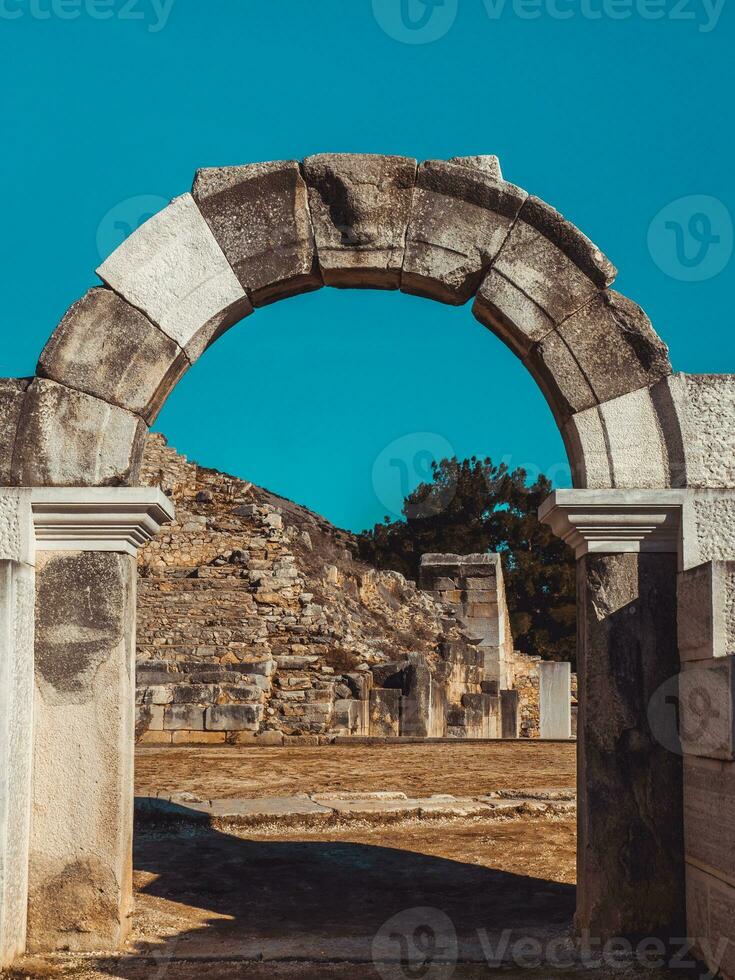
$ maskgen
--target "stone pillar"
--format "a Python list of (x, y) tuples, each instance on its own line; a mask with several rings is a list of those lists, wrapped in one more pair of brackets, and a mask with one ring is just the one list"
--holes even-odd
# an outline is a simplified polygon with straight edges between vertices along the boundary
[(136, 548), (174, 515), (170, 503), (159, 491), (147, 489), (41, 489), (32, 491), (37, 553), (34, 771), (29, 873), (28, 946), (31, 951), (108, 949), (121, 945), (129, 931), (132, 902), (133, 762), (135, 681), (135, 624)]
[(34, 554), (30, 490), (3, 488), (0, 492), (0, 970), (11, 965), (14, 959), (25, 951), (26, 935), (33, 718), (33, 658)]
[(518, 691), (514, 690), (502, 690), (500, 694), (501, 732), (502, 739), (519, 739), (520, 729), (519, 695)]
[(683, 666), (679, 688), (679, 716), (681, 745), (684, 756), (684, 814), (688, 928), (697, 952), (714, 973), (719, 969), (724, 977), (735, 977), (735, 561), (710, 561), (680, 573), (678, 584), (678, 613), (680, 649)]
[(540, 710), (540, 737), (544, 739), (570, 739), (572, 734), (571, 717), (571, 664), (563, 662), (541, 662), (539, 666)]
[(542, 506), (539, 517), (574, 548), (578, 563), (577, 581), (579, 704), (578, 760), (578, 850), (577, 931), (603, 941), (618, 936), (660, 936), (671, 939), (685, 934), (681, 757), (662, 734), (651, 706), (659, 692), (672, 684), (675, 692), (679, 667), (676, 633), (676, 580), (683, 497), (680, 491), (580, 491), (558, 491)]

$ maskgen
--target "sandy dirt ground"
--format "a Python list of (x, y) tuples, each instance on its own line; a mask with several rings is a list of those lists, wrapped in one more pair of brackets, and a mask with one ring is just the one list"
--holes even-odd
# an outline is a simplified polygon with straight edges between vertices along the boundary
[(521, 740), (514, 742), (405, 745), (292, 747), (140, 748), (136, 755), (136, 794), (149, 795), (154, 791), (189, 792), (205, 798), (254, 798), (334, 791), (400, 791), (414, 798), (440, 793), (462, 796), (478, 796), (493, 790), (527, 788), (572, 788), (576, 781), (576, 744)]
[[(556, 978), (680, 977), (685, 974), (638, 968), (561, 968), (575, 897), (575, 828), (570, 820), (526, 819), (503, 821), (464, 820), (346, 828), (327, 832), (260, 833), (237, 836), (207, 829), (171, 834), (138, 833), (135, 848), (136, 908), (131, 942), (125, 954), (117, 958), (73, 957), (26, 961), (12, 976), (107, 980), (374, 980), (469, 980), (492, 976), (507, 980), (523, 977)], [(528, 940), (536, 942), (543, 958), (553, 949), (554, 963), (523, 961)], [(485, 955), (500, 956), (506, 961), (501, 971), (488, 967)], [(408, 952), (408, 962), (397, 962), (403, 949)]]
[[(569, 818), (530, 817), (509, 820), (459, 819), (290, 830), (276, 826), (234, 834), (203, 827), (158, 832), (138, 829), (134, 854), (136, 902), (132, 936), (124, 955), (113, 958), (60, 956), (21, 963), (11, 977), (87, 980), (310, 980), (471, 980), (492, 975), (507, 980), (523, 977), (554, 978), (682, 977), (685, 973), (629, 967), (563, 966), (575, 898), (575, 825)], [(265, 749), (144, 749), (137, 754), (137, 793), (142, 796), (157, 790), (197, 793), (203, 797), (254, 797), (334, 790), (355, 791), (397, 790), (418, 797), (440, 792), (467, 796), (497, 789), (574, 787), (574, 745), (495, 744)], [(521, 959), (530, 940), (542, 954), (539, 962)], [(486, 965), (488, 955), (505, 961), (501, 972)], [(545, 959), (555, 942), (554, 961)]]

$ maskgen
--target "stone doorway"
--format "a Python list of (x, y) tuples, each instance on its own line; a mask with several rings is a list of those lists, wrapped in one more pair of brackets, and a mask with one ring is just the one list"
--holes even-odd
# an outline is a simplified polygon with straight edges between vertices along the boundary
[[(131, 896), (133, 554), (171, 515), (166, 498), (136, 487), (147, 428), (178, 379), (223, 331), (264, 304), (323, 286), (397, 289), (456, 305), (473, 300), (473, 313), (521, 358), (545, 394), (566, 444), (576, 490), (557, 492), (541, 513), (577, 553), (580, 636), (580, 823), (578, 928), (602, 937), (666, 933), (684, 928), (686, 875), (689, 930), (702, 942), (731, 936), (735, 904), (731, 825), (713, 836), (714, 815), (733, 806), (732, 592), (735, 388), (732, 377), (673, 374), (665, 347), (639, 307), (610, 289), (616, 269), (592, 243), (554, 209), (503, 179), (495, 156), (423, 162), (401, 157), (324, 154), (304, 160), (199, 171), (192, 188), (135, 232), (98, 270), (105, 287), (93, 289), (71, 308), (41, 354), (36, 377), (0, 383), (4, 672), (2, 835), (0, 939), (5, 962), (26, 945), (26, 884), (30, 893), (29, 941), (37, 948), (118, 946), (126, 934)], [(686, 766), (674, 726), (655, 715), (660, 691), (706, 690), (722, 709), (706, 713), (704, 726), (686, 715), (702, 698), (679, 698)], [(31, 626), (34, 577), (36, 600), (35, 667)]]

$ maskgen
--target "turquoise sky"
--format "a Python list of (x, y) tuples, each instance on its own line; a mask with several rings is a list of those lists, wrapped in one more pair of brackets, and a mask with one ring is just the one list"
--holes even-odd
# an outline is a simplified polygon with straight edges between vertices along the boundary
[[(328, 150), (398, 153), (424, 158), (497, 152), (507, 178), (557, 206), (603, 248), (620, 269), (618, 288), (642, 304), (671, 349), (675, 369), (696, 372), (735, 372), (732, 318), (733, 9), (718, 0), (292, 0), (0, 0), (0, 170), (3, 192), (0, 266), (3, 286), (1, 375), (31, 375), (41, 347), (67, 307), (95, 281), (93, 270), (129, 229), (186, 189), (196, 167), (295, 157)], [(546, 471), (565, 484), (564, 450), (545, 402), (518, 361), (463, 308), (453, 309), (404, 295), (324, 290), (261, 310), (219, 341), (178, 386), (156, 425), (176, 447), (198, 461), (235, 473), (317, 509), (339, 524), (359, 529), (398, 509), (401, 495), (426, 474), (432, 454), (481, 454)]]

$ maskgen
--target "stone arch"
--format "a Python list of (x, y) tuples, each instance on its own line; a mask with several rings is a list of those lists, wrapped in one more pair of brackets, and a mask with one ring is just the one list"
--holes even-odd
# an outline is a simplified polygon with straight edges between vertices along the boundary
[[(718, 810), (704, 792), (717, 770), (722, 799), (733, 792), (734, 628), (730, 614), (735, 575), (735, 378), (672, 374), (667, 349), (640, 308), (611, 289), (616, 270), (595, 245), (553, 208), (503, 179), (495, 156), (422, 162), (395, 156), (328, 154), (307, 159), (200, 170), (191, 189), (136, 230), (97, 270), (102, 281), (72, 306), (46, 345), (33, 378), (0, 380), (0, 616), (4, 625), (0, 663), (16, 680), (4, 686), (12, 739), (0, 732), (0, 837), (17, 871), (13, 895), (4, 886), (0, 853), (0, 966), (24, 949), (26, 907), (35, 949), (118, 946), (129, 927), (132, 814), (132, 718), (136, 547), (173, 515), (161, 491), (134, 488), (147, 430), (180, 377), (224, 331), (259, 307), (321, 286), (397, 289), (458, 306), (473, 300), (473, 314), (519, 356), (545, 394), (565, 442), (577, 490), (557, 492), (540, 515), (576, 549), (580, 668), (580, 787), (578, 927), (599, 937), (683, 934), (684, 876), (692, 896), (688, 928), (715, 948), (726, 927), (707, 911), (717, 901), (734, 903), (730, 840), (711, 838)], [(647, 707), (677, 679), (681, 661), (717, 676), (725, 726), (713, 732), (720, 742), (685, 746), (686, 765), (655, 728)], [(34, 823), (28, 886), (32, 741), (36, 748), (33, 782), (44, 812)], [(95, 659), (105, 670), (87, 671), (91, 626)], [(68, 653), (72, 661), (59, 687), (57, 661)], [(691, 824), (684, 850), (682, 813), (688, 804)], [(82, 905), (92, 927), (79, 929)], [(33, 663), (42, 675), (33, 696)], [(29, 703), (42, 709), (26, 723)], [(67, 745), (85, 750), (73, 760)], [(35, 579), (37, 619), (32, 631)]]
[(359, 154), (323, 154), (305, 159), (199, 170), (192, 188), (136, 230), (97, 270), (102, 281), (71, 307), (43, 349), (34, 379), (6, 383), (5, 414), (18, 425), (13, 450), (7, 445), (0, 480), (7, 485), (135, 485), (147, 430), (179, 378), (225, 330), (263, 305), (323, 286), (396, 289), (457, 306), (473, 300), (472, 313), (519, 356), (546, 396), (565, 442), (576, 488), (683, 486), (686, 474), (676, 413), (672, 411), (671, 368), (666, 347), (639, 306), (610, 289), (617, 270), (594, 244), (552, 207), (503, 179), (496, 156), (421, 162), (406, 157)]

